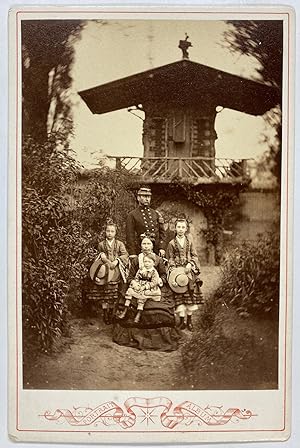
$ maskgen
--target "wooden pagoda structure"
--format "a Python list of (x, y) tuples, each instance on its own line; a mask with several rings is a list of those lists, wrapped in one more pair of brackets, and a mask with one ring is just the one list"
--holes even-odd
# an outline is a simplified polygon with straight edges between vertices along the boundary
[(187, 41), (181, 41), (179, 46), (183, 51), (183, 59), (175, 62), (139, 73), (79, 92), (81, 96), (93, 114), (102, 114), (125, 108), (135, 108), (144, 112), (143, 138), (144, 154), (142, 158), (126, 156), (116, 158), (116, 168), (126, 168), (145, 183), (170, 183), (176, 179), (195, 185), (211, 183), (239, 183), (248, 181), (246, 160), (219, 159), (215, 157), (215, 141), (217, 137), (215, 126), (216, 108), (220, 106), (253, 115), (262, 115), (280, 102), (279, 92), (276, 88), (238, 76), (189, 60), (187, 50), (181, 45)]

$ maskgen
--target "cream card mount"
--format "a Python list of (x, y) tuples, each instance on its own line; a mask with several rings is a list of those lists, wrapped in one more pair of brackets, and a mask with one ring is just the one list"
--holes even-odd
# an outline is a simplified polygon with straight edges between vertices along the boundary
[[(292, 263), (293, 134), (294, 106), (293, 102), (294, 12), (290, 7), (116, 7), (23, 7), (12, 9), (9, 15), (10, 111), (9, 184), (9, 435), (14, 441), (88, 443), (168, 443), (285, 440), (290, 436)], [(124, 320), (119, 317), (125, 299), (119, 288), (129, 269), (118, 261), (121, 272), (113, 283), (104, 268), (100, 287), (87, 274), (98, 253), (98, 241), (105, 238), (107, 218), (116, 222), (117, 236), (104, 248), (117, 259), (117, 240), (121, 240), (130, 254), (130, 237), (140, 246), (139, 233), (145, 233), (155, 246), (156, 231), (168, 251), (159, 255), (163, 269), (170, 269), (172, 241), (181, 261), (185, 250), (188, 261), (200, 263), (201, 287), (194, 270), (186, 283), (183, 269), (174, 287), (165, 280), (160, 300), (145, 301), (140, 322), (134, 321), (134, 300)], [(187, 224), (186, 242), (173, 237), (178, 230), (178, 217)], [(138, 191), (150, 189), (152, 198), (144, 210)], [(130, 215), (135, 224), (129, 224), (127, 215), (140, 207), (140, 215)]]

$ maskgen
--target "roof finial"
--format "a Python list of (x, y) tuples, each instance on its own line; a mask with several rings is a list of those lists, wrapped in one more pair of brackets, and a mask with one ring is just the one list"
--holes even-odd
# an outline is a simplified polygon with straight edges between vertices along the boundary
[(188, 51), (187, 51), (189, 47), (192, 47), (192, 43), (188, 41), (189, 37), (186, 32), (185, 35), (185, 40), (180, 40), (179, 43), (178, 47), (182, 50), (182, 58), (185, 59), (189, 59), (189, 55)]

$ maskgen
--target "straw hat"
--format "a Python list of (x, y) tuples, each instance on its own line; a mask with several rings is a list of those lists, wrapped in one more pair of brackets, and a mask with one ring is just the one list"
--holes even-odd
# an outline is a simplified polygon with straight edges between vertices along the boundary
[[(102, 259), (98, 259), (93, 262), (93, 263), (90, 268), (90, 278), (94, 281), (95, 281), (97, 285), (103, 285), (110, 282), (116, 282), (119, 280), (120, 276), (120, 271), (118, 267), (111, 269), (110, 268), (108, 264), (103, 264)], [(96, 278), (100, 280), (96, 281)]]
[[(168, 281), (169, 285), (174, 292), (179, 293), (183, 293), (187, 291), (188, 289), (189, 278), (185, 271), (184, 267), (177, 267), (170, 271), (168, 277)], [(176, 282), (178, 286), (175, 287), (173, 283)]]
[(114, 267), (116, 268), (111, 269), (108, 266), (108, 271), (107, 282), (115, 282), (119, 281), (120, 277), (120, 270), (118, 266)]

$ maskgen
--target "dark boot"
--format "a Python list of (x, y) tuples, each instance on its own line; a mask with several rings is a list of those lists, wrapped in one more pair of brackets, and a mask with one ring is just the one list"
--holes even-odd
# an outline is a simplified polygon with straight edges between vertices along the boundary
[(125, 307), (123, 311), (121, 311), (117, 314), (117, 318), (122, 319), (126, 316), (127, 310), (129, 308)]
[(105, 308), (103, 310), (103, 320), (106, 325), (110, 324), (109, 323), (108, 318), (108, 310), (109, 309)]
[(141, 315), (141, 311), (139, 310), (136, 315), (134, 319), (134, 323), (139, 323), (140, 321)]
[(184, 322), (184, 317), (180, 317), (180, 322), (178, 328), (182, 330), (184, 330), (186, 327), (185, 320)]
[(192, 332), (193, 330), (192, 320), (192, 316), (190, 315), (188, 315), (187, 318), (187, 329)]
[(114, 314), (114, 310), (113, 308), (109, 308), (108, 311), (108, 324), (112, 324), (113, 322)]

